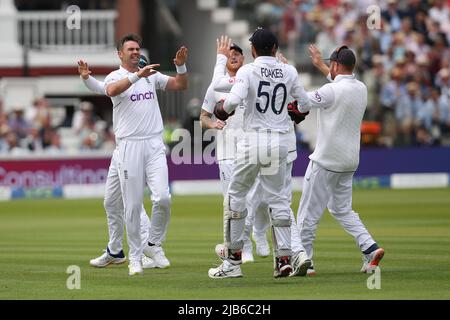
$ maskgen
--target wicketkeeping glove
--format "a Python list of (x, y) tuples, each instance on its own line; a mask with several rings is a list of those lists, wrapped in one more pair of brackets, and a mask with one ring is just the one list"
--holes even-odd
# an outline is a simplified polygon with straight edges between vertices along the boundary
[(214, 108), (214, 114), (216, 118), (220, 120), (225, 121), (231, 116), (234, 114), (234, 110), (229, 114), (225, 111), (223, 107), (224, 103), (224, 99), (221, 99), (221, 100), (217, 102)]
[(309, 113), (309, 111), (305, 113), (300, 112), (298, 108), (298, 104), (297, 100), (293, 100), (295, 101), (290, 102), (287, 107), (289, 116), (290, 116), (291, 120), (298, 124), (304, 120)]

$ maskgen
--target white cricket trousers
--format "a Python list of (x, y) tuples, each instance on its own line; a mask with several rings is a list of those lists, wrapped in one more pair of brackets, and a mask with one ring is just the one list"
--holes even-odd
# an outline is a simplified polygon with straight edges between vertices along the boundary
[[(246, 230), (253, 228), (253, 232), (261, 237), (266, 237), (266, 232), (271, 223), (270, 219), (269, 206), (264, 197), (263, 190), (258, 176), (255, 183), (255, 184), (250, 191), (247, 197), (247, 203), (248, 215), (246, 219)], [(300, 233), (292, 210), (290, 207), (291, 231), (291, 246), (293, 254), (304, 250), (303, 246), (301, 242)], [(289, 206), (291, 207), (292, 199), (292, 174), (293, 160), (287, 164), (287, 166), (285, 178), (284, 193), (288, 195), (289, 199)], [(249, 237), (249, 232), (244, 236)], [(244, 242), (247, 240), (245, 237)]]
[(297, 215), (297, 221), (302, 243), (310, 260), (313, 255), (313, 244), (316, 234), (316, 229), (326, 207), (327, 207), (330, 213), (355, 240), (362, 252), (366, 250), (376, 242), (374, 240), (365, 227), (356, 212), (352, 210), (352, 188), (353, 172), (346, 172), (342, 173), (329, 171), (319, 166), (316, 162), (310, 161), (305, 174), (302, 194)]
[[(124, 248), (122, 246), (124, 230), (124, 208), (118, 170), (118, 147), (113, 152), (106, 182), (104, 201), (104, 206), (107, 218), (109, 239), (108, 246), (110, 253), (117, 254)], [(140, 214), (141, 218), (141, 235), (142, 245), (147, 245), (150, 226), (150, 221), (143, 205), (142, 205)]]
[(160, 135), (154, 137), (140, 140), (136, 139), (119, 139), (118, 149), (119, 157), (118, 161), (119, 169), (119, 176), (123, 199), (125, 220), (129, 249), (129, 261), (140, 261), (143, 248), (141, 240), (140, 220), (140, 215), (144, 194), (144, 184), (147, 184), (151, 193), (152, 207), (151, 226), (148, 241), (157, 245), (161, 245), (165, 238), (170, 218), (170, 196), (168, 180), (168, 171), (165, 152), (165, 147), (162, 140)]
[[(289, 197), (286, 193), (285, 182), (288, 147), (287, 149), (288, 134), (278, 133), (263, 131), (257, 131), (253, 132), (246, 132), (243, 137), (237, 144), (236, 161), (228, 190), (229, 204), (229, 209), (234, 212), (247, 213), (247, 207), (246, 198), (258, 175), (260, 176), (260, 183), (265, 197), (270, 209), (270, 213), (274, 229), (274, 235), (276, 242), (274, 244), (276, 257), (280, 256), (291, 255), (291, 227)], [(245, 219), (231, 219), (230, 228), (231, 229), (230, 236), (232, 245), (231, 249), (242, 249), (245, 224)]]

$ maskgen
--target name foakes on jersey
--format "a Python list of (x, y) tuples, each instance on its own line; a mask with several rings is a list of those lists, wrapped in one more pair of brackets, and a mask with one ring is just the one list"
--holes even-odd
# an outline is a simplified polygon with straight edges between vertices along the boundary
[(283, 73), (282, 69), (278, 69), (261, 68), (260, 73), (261, 71), (261, 76), (264, 77), (275, 78), (273, 79), (283, 78)]

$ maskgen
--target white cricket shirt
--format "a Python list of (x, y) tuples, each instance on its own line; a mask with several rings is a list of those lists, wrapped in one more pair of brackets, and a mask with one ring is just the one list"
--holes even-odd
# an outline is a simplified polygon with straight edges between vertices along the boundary
[(363, 117), (367, 104), (367, 87), (353, 75), (338, 75), (332, 83), (327, 83), (316, 91), (307, 92), (311, 103), (308, 108), (301, 104), (299, 108), (303, 113), (313, 108), (317, 108), (318, 130), (317, 140), (314, 152), (310, 155), (310, 159), (316, 162), (321, 166), (326, 169), (337, 172), (349, 172), (356, 171), (359, 164), (360, 138), (360, 130)]
[[(245, 107), (241, 104), (235, 109), (235, 113), (226, 120), (226, 124), (222, 130), (217, 130), (216, 141), (216, 156), (218, 161), (227, 160), (233, 160), (235, 156), (237, 139), (241, 138), (244, 111)], [(212, 82), (208, 88), (203, 102), (202, 109), (211, 114), (214, 114), (214, 108), (217, 102), (223, 99), (226, 99), (235, 80), (235, 77), (230, 76), (226, 71), (226, 65), (227, 59), (225, 55), (218, 54)], [(215, 85), (219, 82), (223, 84), (221, 90), (222, 91), (215, 90)]]
[[(141, 78), (128, 89), (121, 94), (111, 98), (113, 105), (113, 127), (115, 135), (118, 139), (126, 138), (143, 139), (162, 134), (163, 128), (163, 123), (156, 93), (156, 89), (165, 90), (168, 81), (170, 77), (157, 72), (157, 73), (146, 78)], [(115, 82), (127, 77), (132, 73), (128, 71), (121, 66), (118, 70), (111, 72), (105, 79), (105, 90), (108, 84)]]
[(235, 83), (232, 88), (229, 97), (226, 99), (224, 107), (227, 112), (230, 112), (244, 99), (245, 110), (244, 115), (244, 130), (271, 130), (286, 133), (290, 130), (291, 120), (287, 111), (288, 97), (291, 96), (301, 105), (309, 106), (309, 100), (305, 90), (300, 83), (297, 71), (293, 66), (279, 62), (275, 57), (267, 56), (260, 56), (255, 59), (253, 63), (245, 65), (238, 70)]

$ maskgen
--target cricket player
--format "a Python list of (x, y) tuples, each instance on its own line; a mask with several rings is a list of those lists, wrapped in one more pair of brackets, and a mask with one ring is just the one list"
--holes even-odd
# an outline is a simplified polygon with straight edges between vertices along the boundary
[[(120, 264), (125, 262), (126, 258), (122, 246), (124, 223), (123, 201), (120, 186), (118, 172), (118, 153), (117, 147), (113, 152), (106, 182), (105, 191), (104, 206), (107, 218), (108, 226), (109, 242), (103, 255), (89, 261), (91, 266), (100, 268), (105, 267), (111, 264)], [(78, 67), (79, 73), (83, 82), (88, 89), (98, 94), (107, 95), (104, 86), (104, 82), (99, 81), (92, 76), (87, 63), (82, 60), (78, 60)], [(143, 205), (142, 204), (141, 215), (141, 231), (142, 247), (146, 246), (148, 241), (150, 225), (150, 221)], [(142, 254), (142, 262), (143, 268), (159, 268), (165, 266), (156, 263), (151, 259)]]
[[(128, 35), (121, 38), (118, 43), (117, 49), (121, 64), (119, 69), (109, 74), (104, 81), (106, 94), (111, 98), (113, 105), (113, 126), (117, 143), (118, 173), (120, 186), (122, 193), (126, 229), (129, 248), (129, 275), (143, 274), (141, 257), (142, 253), (165, 266), (170, 265), (161, 246), (165, 238), (170, 216), (170, 197), (168, 181), (168, 175), (164, 144), (162, 139), (163, 123), (155, 90), (186, 90), (188, 85), (187, 72), (185, 64), (187, 57), (187, 48), (181, 47), (177, 52), (174, 61), (178, 74), (173, 78), (155, 71), (159, 64), (150, 64), (139, 70), (141, 38), (136, 35)], [(148, 244), (143, 249), (141, 244), (140, 215), (143, 199), (145, 182), (151, 191), (152, 206), (151, 226)]]
[[(236, 143), (242, 133), (243, 122), (244, 106), (240, 104), (236, 109), (234, 115), (228, 118), (226, 122), (219, 119), (212, 119), (215, 105), (221, 100), (226, 98), (235, 80), (236, 71), (244, 64), (244, 57), (242, 49), (235, 43), (231, 44), (231, 40), (226, 36), (222, 36), (217, 41), (217, 46), (218, 52), (216, 65), (214, 69), (213, 78), (211, 83), (207, 90), (202, 107), (200, 118), (202, 128), (218, 130), (216, 137), (217, 141), (216, 154), (219, 167), (219, 174), (222, 186), (223, 194), (225, 196), (227, 192), (229, 183), (234, 166)], [(254, 261), (252, 252), (253, 246), (250, 238), (250, 234), (252, 227), (251, 218), (249, 213), (246, 224), (243, 255), (243, 263)], [(262, 226), (263, 231), (257, 243), (257, 254), (265, 257), (270, 254), (269, 247), (265, 233), (266, 227)], [(249, 208), (259, 208), (259, 202), (260, 198), (253, 194), (253, 191), (257, 189), (255, 184), (247, 198)], [(259, 219), (264, 223), (268, 224), (266, 220)], [(263, 210), (267, 208), (262, 207)]]
[[(227, 160), (219, 159), (220, 176), (225, 197), (234, 167), (235, 152), (237, 141), (242, 136), (243, 116), (244, 105), (240, 105), (234, 115), (227, 119), (226, 125), (222, 127), (223, 121), (216, 119), (215, 123), (211, 119), (215, 104), (227, 96), (235, 82), (235, 73), (242, 65), (239, 60), (242, 55), (242, 49), (235, 44), (231, 44), (226, 36), (222, 36), (218, 42), (218, 54), (212, 84), (208, 89), (200, 118), (207, 128), (219, 128), (218, 134), (217, 155), (224, 157), (222, 149), (227, 151)], [(252, 228), (256, 246), (256, 255), (264, 257), (268, 256), (270, 251), (266, 236), (266, 230), (271, 226), (269, 210), (269, 205), (265, 202), (263, 189), (258, 175), (246, 198), (248, 215), (246, 219), (243, 242), (242, 263), (254, 261), (252, 252), (253, 248), (250, 236)], [(304, 276), (311, 262), (307, 257), (301, 242), (293, 211), (290, 209), (291, 223), (296, 226), (291, 229), (292, 250), (296, 267), (292, 275)], [(291, 179), (293, 161), (297, 158), (294, 122), (291, 122), (289, 130), (289, 146), (287, 160), (287, 171), (285, 183), (285, 192), (289, 194), (289, 207), (292, 199)], [(288, 62), (280, 52), (277, 59), (282, 62)], [(238, 67), (232, 68), (235, 61), (239, 62)], [(221, 248), (217, 253), (223, 253), (225, 249)], [(219, 254), (220, 258), (224, 257)]]
[(243, 132), (236, 146), (235, 164), (224, 205), (224, 228), (226, 239), (223, 262), (219, 267), (209, 269), (208, 276), (214, 278), (241, 277), (242, 252), (245, 221), (247, 214), (246, 197), (259, 173), (261, 185), (270, 208), (275, 254), (274, 278), (290, 276), (293, 270), (291, 263), (291, 225), (289, 199), (285, 186), (285, 177), (287, 173), (287, 162), (290, 120), (287, 109), (287, 97), (291, 96), (302, 104), (309, 104), (308, 98), (298, 79), (298, 74), (294, 67), (279, 62), (275, 57), (278, 46), (278, 40), (274, 34), (264, 29), (259, 29), (251, 36), (252, 54), (256, 61), (240, 68), (236, 75), (236, 81), (222, 106), (216, 106), (215, 116), (224, 121), (241, 102), (245, 106)]
[[(310, 259), (313, 255), (313, 243), (318, 225), (326, 206), (331, 214), (356, 241), (363, 255), (363, 265), (360, 272), (371, 273), (378, 265), (384, 254), (384, 249), (379, 247), (360, 220), (359, 216), (352, 208), (352, 180), (359, 163), (360, 139), (360, 127), (367, 103), (367, 87), (352, 74), (356, 63), (356, 58), (352, 50), (345, 46), (340, 47), (334, 51), (329, 59), (331, 63), (330, 68), (323, 62), (319, 49), (312, 44), (309, 48), (313, 63), (331, 82), (326, 84), (317, 90), (308, 93), (310, 103), (304, 105), (300, 103), (298, 108), (302, 112), (306, 112), (313, 108), (317, 109), (318, 125), (318, 132), (317, 141), (314, 152), (309, 156), (310, 161), (305, 174), (303, 190), (297, 215), (297, 221), (301, 236), (302, 242)], [(311, 275), (315, 272), (312, 266)]]

